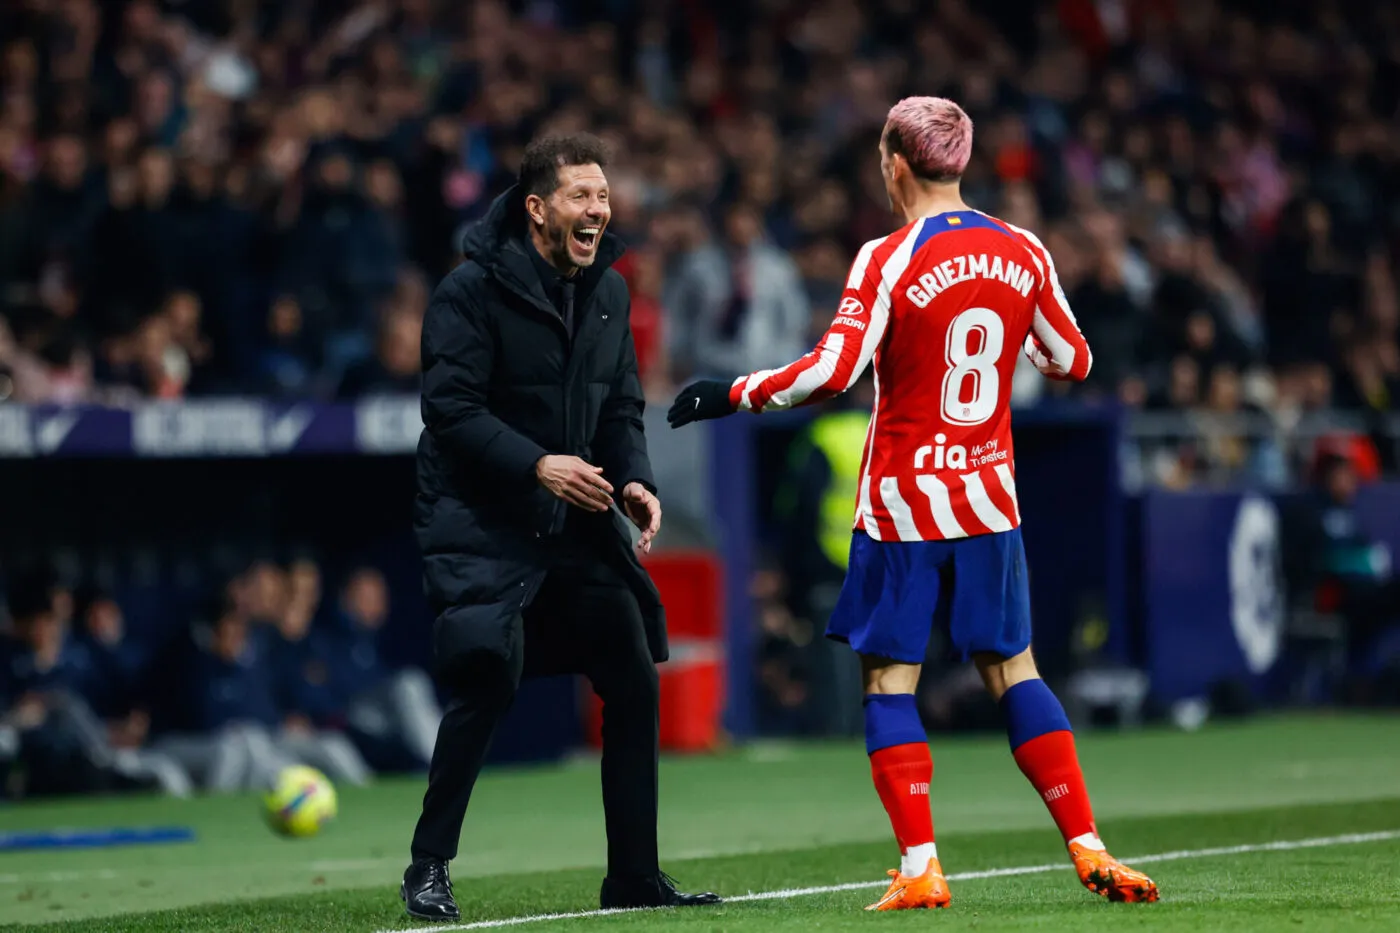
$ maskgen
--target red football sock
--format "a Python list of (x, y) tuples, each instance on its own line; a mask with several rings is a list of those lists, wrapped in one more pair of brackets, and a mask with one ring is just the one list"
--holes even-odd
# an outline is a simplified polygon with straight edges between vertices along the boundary
[(902, 854), (912, 847), (935, 842), (929, 796), (929, 788), (933, 772), (933, 763), (927, 743), (909, 743), (879, 749), (870, 755), (873, 782), (890, 820)]
[(1067, 843), (1085, 834), (1096, 834), (1090, 800), (1078, 761), (1073, 732), (1060, 730), (1040, 735), (1017, 747), (1013, 753), (1017, 764), (1040, 795)]

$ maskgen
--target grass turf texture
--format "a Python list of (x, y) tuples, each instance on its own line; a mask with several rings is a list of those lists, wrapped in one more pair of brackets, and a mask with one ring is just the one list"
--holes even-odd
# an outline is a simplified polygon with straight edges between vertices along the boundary
[[(1080, 889), (1042, 804), (1017, 771), (1001, 739), (935, 740), (933, 803), (943, 865), (952, 873), (1061, 862), (1063, 871), (953, 882), (954, 908), (941, 914), (868, 915), (858, 909), (878, 896), (878, 888), (730, 905), (716, 910), (635, 914), (531, 924), (522, 929), (754, 931), (858, 928), (870, 923), (936, 923), (952, 929), (1082, 930), (1086, 925), (1149, 930), (1400, 929), (1400, 840), (1170, 861), (1148, 868), (1164, 890), (1162, 904), (1110, 905)], [(189, 823), (199, 836), (193, 845), (0, 855), (0, 924), (44, 924), (44, 930), (181, 931), (289, 930), (370, 932), (415, 927), (402, 913), (395, 892), (423, 784), (409, 779), (342, 791), (341, 819), (317, 839), (284, 841), (262, 826), (252, 797), (83, 801), (0, 808), (0, 824), (8, 831), (84, 826)], [(1086, 734), (1080, 749), (1103, 834), (1120, 856), (1400, 828), (1400, 718), (1319, 716), (1214, 726), (1197, 733)], [(665, 865), (689, 889), (709, 888), (728, 894), (879, 879), (898, 859), (858, 744), (759, 745), (721, 756), (667, 761), (663, 771), (662, 849)], [(491, 773), (480, 784), (453, 872), (466, 921), (594, 908), (605, 849), (594, 762), (555, 768)]]

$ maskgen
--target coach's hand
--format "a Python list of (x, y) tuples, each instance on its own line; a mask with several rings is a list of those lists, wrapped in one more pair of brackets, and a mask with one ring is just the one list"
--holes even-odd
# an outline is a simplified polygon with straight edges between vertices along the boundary
[(680, 392), (667, 414), (668, 422), (673, 429), (695, 421), (719, 418), (734, 413), (735, 409), (730, 400), (730, 385), (719, 381), (701, 381), (690, 384)]
[(597, 512), (605, 511), (610, 507), (613, 488), (602, 476), (602, 468), (590, 464), (578, 457), (565, 455), (547, 455), (536, 461), (535, 474), (540, 484), (554, 496), (580, 508)]
[(658, 498), (639, 482), (630, 482), (623, 489), (623, 505), (629, 518), (642, 532), (636, 548), (646, 553), (650, 551), (652, 540), (660, 528), (662, 511)]

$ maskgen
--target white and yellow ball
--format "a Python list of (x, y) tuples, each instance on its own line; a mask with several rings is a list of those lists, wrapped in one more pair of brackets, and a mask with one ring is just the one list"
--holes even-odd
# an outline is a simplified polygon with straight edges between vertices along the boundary
[(337, 798), (335, 788), (323, 773), (311, 767), (298, 765), (285, 768), (278, 774), (272, 788), (263, 798), (264, 814), (271, 828), (284, 835), (302, 837), (314, 835), (337, 814)]

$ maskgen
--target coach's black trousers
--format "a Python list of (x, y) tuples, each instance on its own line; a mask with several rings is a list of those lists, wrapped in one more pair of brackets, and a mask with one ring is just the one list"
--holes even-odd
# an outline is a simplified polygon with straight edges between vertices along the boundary
[(658, 716), (658, 674), (649, 652), (638, 603), (623, 581), (599, 565), (568, 564), (550, 572), (532, 604), (524, 611), (524, 650), (509, 658), (483, 651), (457, 664), (448, 684), (452, 694), (438, 733), (421, 814), (412, 840), (412, 857), (455, 858), (470, 796), (499, 722), (510, 707), (521, 678), (575, 671), (586, 675), (603, 704), (602, 792), (608, 842), (608, 873), (612, 877), (653, 876), (658, 870), (657, 838), (659, 721)]

